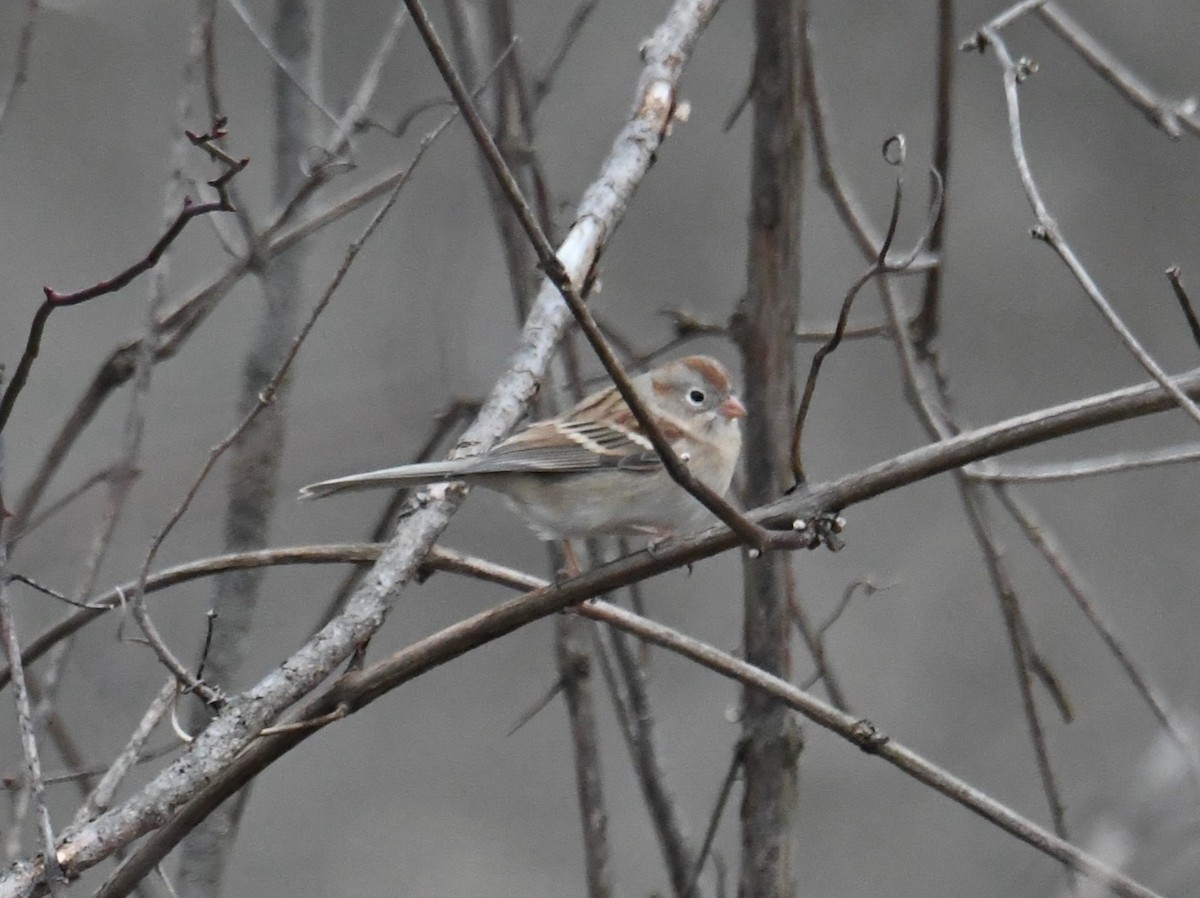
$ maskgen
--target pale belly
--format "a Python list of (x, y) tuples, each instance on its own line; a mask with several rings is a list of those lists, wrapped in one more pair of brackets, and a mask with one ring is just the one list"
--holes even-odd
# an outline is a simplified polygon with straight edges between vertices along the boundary
[(580, 537), (602, 533), (617, 535), (649, 535), (657, 537), (693, 531), (716, 523), (716, 517), (681, 487), (673, 482), (665, 471), (634, 475), (626, 471), (597, 471), (584, 474), (530, 477), (506, 480), (502, 488), (485, 477), (479, 477), (480, 485), (500, 491), (541, 539)]

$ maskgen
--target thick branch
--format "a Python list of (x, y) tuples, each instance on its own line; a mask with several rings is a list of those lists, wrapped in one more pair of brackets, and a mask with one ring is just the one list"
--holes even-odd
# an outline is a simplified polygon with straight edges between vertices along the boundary
[[(743, 358), (747, 411), (744, 502), (751, 507), (766, 503), (793, 485), (790, 449), (796, 411), (794, 343), (792, 337), (798, 317), (800, 282), (800, 239), (804, 149), (804, 86), (802, 71), (805, 0), (758, 0), (755, 6), (756, 51), (751, 91), (754, 111), (746, 291), (731, 324)], [(795, 893), (792, 853), (800, 733), (793, 712), (760, 690), (744, 689), (742, 697), (742, 740), (744, 784), (741, 812), (741, 866), (739, 892), (741, 898), (787, 898)], [(784, 679), (790, 679), (792, 625), (788, 597), (788, 555), (743, 553), (743, 637), (747, 662)]]

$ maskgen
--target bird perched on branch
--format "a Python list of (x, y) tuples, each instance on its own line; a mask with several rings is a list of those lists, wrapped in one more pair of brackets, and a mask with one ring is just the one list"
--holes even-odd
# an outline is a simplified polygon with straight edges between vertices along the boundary
[[(404, 465), (319, 482), (302, 488), (301, 498), (318, 498), (345, 491), (461, 480), (500, 492), (542, 539), (646, 534), (659, 539), (715, 522), (715, 516), (671, 478), (640, 425), (614, 386), (589, 395), (563, 416), (534, 422), (483, 454), (444, 461)], [(728, 490), (741, 448), (740, 419), (747, 414), (724, 367), (711, 357), (696, 355), (672, 361), (632, 379), (633, 387), (662, 434), (695, 477), (723, 496)]]

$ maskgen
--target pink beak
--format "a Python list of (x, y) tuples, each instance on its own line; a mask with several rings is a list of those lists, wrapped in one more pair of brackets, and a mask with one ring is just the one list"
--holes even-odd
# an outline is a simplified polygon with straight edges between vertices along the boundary
[(731, 395), (718, 406), (718, 412), (727, 419), (733, 419), (745, 417), (747, 414), (747, 410), (738, 397)]

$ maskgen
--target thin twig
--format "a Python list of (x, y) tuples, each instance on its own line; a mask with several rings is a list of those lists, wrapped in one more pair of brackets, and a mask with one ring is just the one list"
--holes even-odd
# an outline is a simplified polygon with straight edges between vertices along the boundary
[(119, 473), (114, 466), (110, 465), (92, 474), (36, 515), (23, 524), (21, 531), (10, 535), (8, 541), (10, 548), (18, 541), (58, 514), (87, 493), (95, 486), (108, 483)]
[(973, 479), (983, 481), (1017, 483), (1022, 482), (1041, 483), (1067, 481), (1090, 477), (1200, 461), (1200, 445), (1193, 443), (1142, 452), (1129, 452), (1068, 462), (1018, 466), (993, 463), (971, 465), (964, 472)]
[[(167, 248), (176, 240), (188, 223), (196, 217), (222, 211), (228, 211), (232, 208), (223, 192), (224, 184), (246, 166), (248, 159), (238, 160), (210, 185), (217, 189), (219, 195), (216, 201), (195, 204), (186, 198), (174, 221), (144, 257), (113, 277), (98, 282), (87, 288), (71, 293), (61, 293), (48, 287), (43, 288), (45, 299), (35, 314), (22, 356), (0, 401), (0, 432), (5, 428), (16, 400), (27, 381), (30, 369), (40, 350), (41, 339), (48, 317), (56, 308), (76, 305), (106, 294), (118, 291), (139, 275), (153, 268)], [(223, 122), (216, 122), (208, 135), (189, 135), (193, 143), (207, 149), (206, 142), (215, 135), (223, 132)]]
[(1167, 100), (1159, 95), (1136, 75), (1057, 4), (1051, 1), (1042, 4), (1037, 10), (1038, 15), (1051, 31), (1069, 45), (1100, 77), (1114, 88), (1153, 124), (1172, 139), (1180, 139), (1185, 129), (1200, 136), (1200, 119), (1197, 115), (1197, 98), (1193, 96), (1179, 101)]
[(1032, 674), (1041, 664), (1031, 639), (1003, 551), (1000, 547), (985, 506), (985, 496), (979, 486), (959, 477), (960, 488), (968, 521), (984, 554), (985, 565), (999, 604), (1013, 659), (1022, 706), (1035, 756), (1044, 794), (1048, 803), (1054, 832), (1065, 841), (1069, 838), (1066, 826), (1065, 809), (1046, 743), (1044, 729), (1032, 691)]
[(165, 683), (147, 709), (122, 750), (103, 775), (85, 801), (76, 812), (71, 826), (79, 826), (108, 809), (118, 789), (129, 772), (143, 756), (145, 745), (152, 732), (172, 706), (178, 691), (177, 682), (172, 678)]
[[(792, 436), (791, 451), (792, 473), (796, 484), (803, 484), (806, 480), (802, 451), (804, 426), (810, 409), (823, 361), (838, 348), (843, 341), (853, 303), (862, 287), (875, 278), (889, 274), (906, 272), (932, 239), (941, 214), (943, 194), (941, 176), (934, 170), (933, 175), (934, 190), (930, 203), (929, 222), (913, 249), (901, 259), (893, 260), (888, 259), (898, 223), (903, 193), (903, 177), (899, 174), (896, 179), (891, 215), (888, 226), (873, 263), (852, 284), (843, 300), (836, 327), (828, 341), (820, 347), (813, 357), (797, 412)], [(885, 143), (885, 156), (889, 144)]]
[(989, 30), (998, 31), (1007, 27), (1019, 18), (1035, 10), (1045, 4), (1049, 0), (1021, 0), (998, 14), (970, 36), (961, 42), (960, 48), (964, 50), (982, 50), (987, 42), (985, 32)]
[(693, 895), (711, 851), (721, 819), (743, 763), (744, 743), (739, 742), (732, 753), (729, 766), (711, 813), (699, 854), (698, 854), (688, 887), (682, 894), (688, 898)]
[[(8, 559), (4, 543), (0, 539), (0, 636), (12, 677), (21, 747), (25, 763), (28, 790), (36, 811), (37, 831), (41, 844), (45, 867), (44, 879), (53, 895), (59, 892), (63, 878), (58, 859), (54, 832), (47, 805), (32, 703), (27, 683), (6, 580)], [(3, 471), (3, 463), (0, 457), (0, 476)]]
[[(840, 681), (834, 673), (828, 654), (824, 637), (830, 622), (818, 629), (813, 626), (803, 604), (799, 599), (794, 570), (789, 566), (786, 571), (787, 598), (790, 615), (807, 647), (816, 671), (810, 679), (811, 683), (822, 682), (831, 703), (840, 710), (849, 711), (849, 705), (841, 686)], [(844, 594), (842, 610), (848, 602), (848, 597), (853, 591), (853, 585)]]
[(1013, 59), (1006, 44), (995, 29), (986, 26), (981, 32), (994, 52), (1003, 72), (1003, 84), (1008, 116), (1011, 148), (1022, 185), (1037, 222), (1031, 233), (1033, 237), (1048, 244), (1062, 260), (1097, 310), (1145, 370), (1173, 396), (1181, 408), (1200, 424), (1200, 407), (1184, 393), (1175, 387), (1170, 377), (1143, 346), (1108, 301), (1063, 236), (1057, 223), (1050, 215), (1034, 177), (1025, 149), (1020, 116), (1019, 86), (1025, 68)]
[(533, 102), (535, 106), (539, 105), (551, 92), (554, 79), (589, 18), (599, 4), (599, 0), (582, 0), (576, 7), (555, 44), (547, 60), (532, 81), (533, 91)]
[(543, 710), (549, 706), (552, 701), (564, 692), (564, 683), (561, 674), (545, 691), (541, 696), (532, 703), (525, 711), (520, 714), (506, 732), (506, 737), (512, 737)]
[[(157, 363), (173, 358), (230, 291), (252, 269), (299, 244), (317, 232), (349, 215), (410, 179), (424, 157), (459, 114), (456, 109), (425, 136), (409, 162), (391, 170), (290, 227), (284, 227), (295, 207), (303, 205), (299, 194), (262, 233), (256, 253), (233, 262), (226, 271), (164, 315), (158, 328), (154, 359)], [(35, 507), (72, 446), (112, 392), (132, 377), (136, 355), (142, 342), (134, 340), (117, 347), (102, 364), (81, 398), (56, 435), (21, 497), (12, 520), (15, 531), (20, 532), (23, 522)]]
[(1177, 266), (1169, 266), (1165, 273), (1189, 326), (1194, 341), (1200, 348), (1200, 319), (1197, 315), (1193, 304), (1183, 284), (1181, 269)]
[[(818, 168), (818, 180), (862, 254), (869, 260), (877, 258), (883, 238), (874, 231), (867, 214), (845, 186), (846, 179), (839, 169), (832, 147), (831, 127), (826, 117), (825, 102), (816, 71), (816, 45), (811, 29), (805, 29), (804, 72), (808, 117)], [(925, 255), (917, 257), (907, 268), (908, 273), (927, 271), (941, 264), (938, 258)], [(888, 290), (891, 282), (887, 278), (878, 281), (882, 291)]]
[(320, 112), (324, 118), (337, 128), (340, 117), (323, 104), (315, 94), (312, 83), (303, 74), (294, 70), (290, 60), (285, 59), (266, 32), (253, 16), (241, 0), (227, 0), (229, 5), (274, 64), (287, 78), (312, 107)]
[[(163, 569), (148, 576), (144, 592), (151, 594), (179, 584), (233, 570), (254, 567), (305, 564), (368, 564), (379, 558), (382, 543), (351, 543), (320, 546), (287, 547), (217, 556)], [(135, 581), (115, 587), (88, 601), (80, 611), (67, 617), (27, 643), (22, 654), (22, 663), (28, 667), (57, 643), (109, 611), (122, 607), (125, 597), (138, 586)], [(0, 671), (0, 689), (11, 682), (11, 670), (3, 667)]]
[(1114, 628), (1105, 618), (1096, 600), (1054, 535), (1039, 518), (1033, 508), (1016, 492), (1006, 485), (996, 484), (995, 493), (1007, 511), (1021, 527), (1029, 541), (1041, 554), (1112, 655), (1125, 672), (1131, 684), (1158, 721), (1168, 739), (1176, 746), (1183, 758), (1194, 786), (1200, 792), (1200, 747), (1180, 721), (1179, 715), (1118, 637)]
[(341, 154), (352, 132), (368, 114), (371, 103), (380, 83), (385, 64), (394, 51), (404, 26), (407, 22), (407, 13), (402, 2), (397, 2), (391, 21), (381, 37), (379, 44), (366, 65), (354, 95), (341, 116), (336, 120), (334, 130), (326, 144), (325, 150), (332, 155)]
[(609, 634), (609, 643), (617, 671), (624, 686), (628, 712), (627, 740), (631, 758), (660, 848), (674, 894), (678, 896), (692, 896), (687, 890), (696, 861), (684, 835), (686, 828), (680, 809), (667, 784), (666, 775), (661, 763), (645, 676), (624, 633), (613, 629)]
[[(608, 646), (602, 635), (608, 630), (592, 621), (591, 633), (594, 655), (599, 662), (601, 671), (619, 729), (627, 745), (632, 745), (635, 738), (631, 711), (615, 669)], [(437, 564), (441, 561), (436, 559), (433, 563)], [(467, 576), (473, 576), (468, 570)]]
[(85, 603), (73, 600), (61, 592), (41, 583), (26, 575), (11, 571), (6, 574), (9, 582), (20, 582), (41, 593), (69, 605), (80, 608), (88, 608)]
[(152, 638), (153, 628), (142, 606), (143, 585), (159, 549), (166, 538), (186, 512), (197, 493), (218, 460), (240, 435), (273, 401), (276, 393), (287, 376), (302, 345), (335, 294), (359, 253), (397, 201), (405, 182), (401, 181), (394, 186), (388, 197), (368, 222), (358, 237), (349, 244), (337, 270), (295, 337), (275, 372), (260, 393), (258, 399), (236, 427), (211, 451), (180, 502), (163, 527), (155, 534), (140, 570), (137, 588), (133, 591), (130, 606), (160, 658), (186, 687), (194, 689), (210, 704), (217, 702), (220, 696), (196, 680), (175, 661), (163, 645)]

